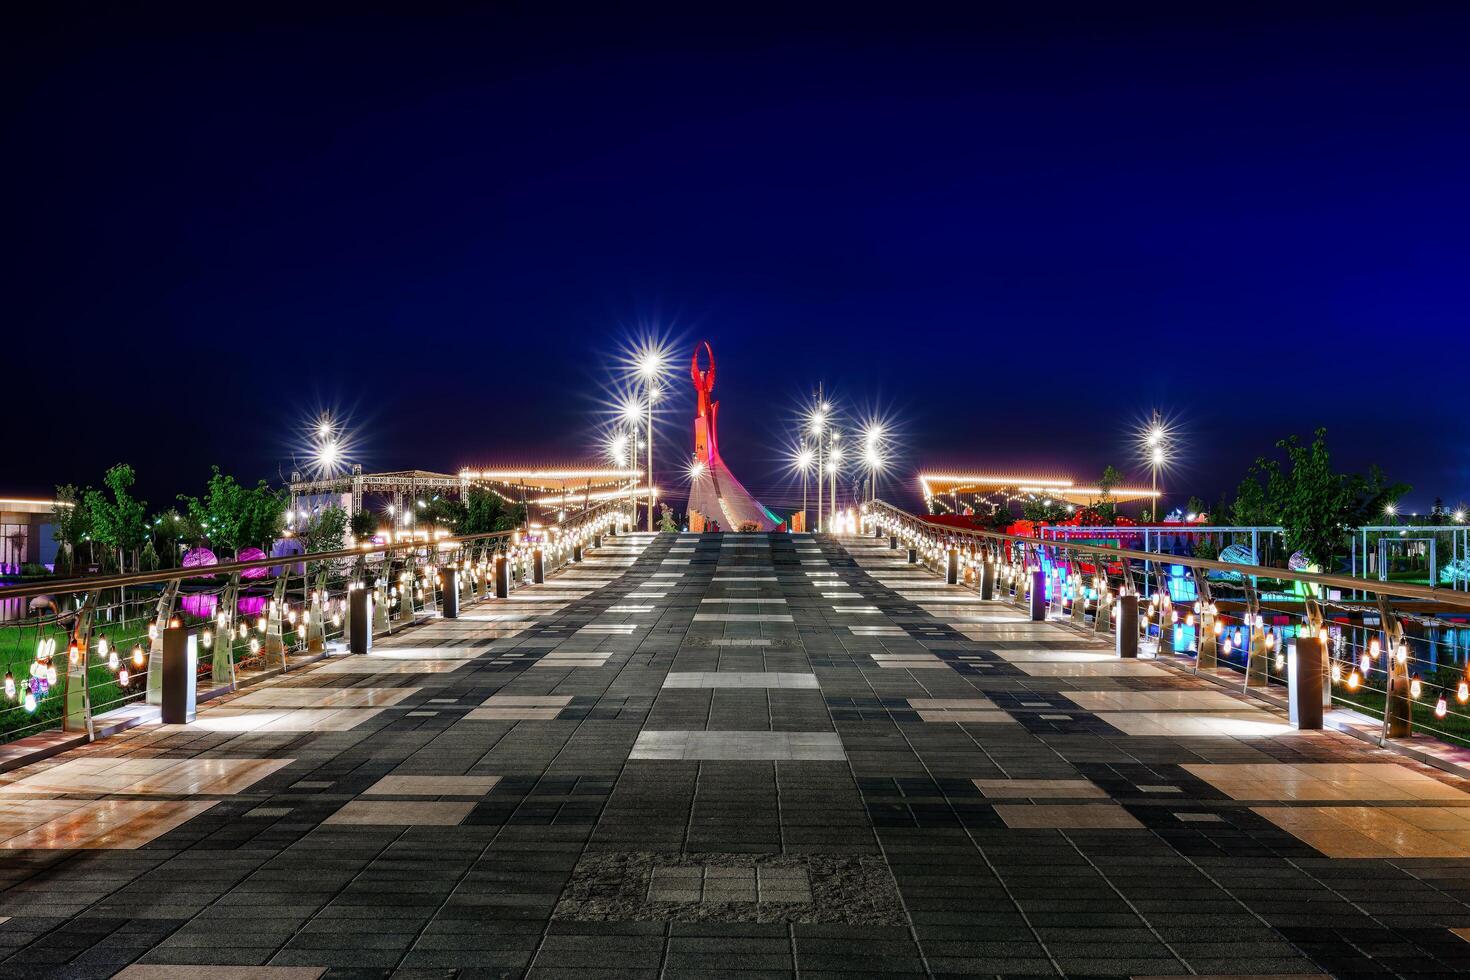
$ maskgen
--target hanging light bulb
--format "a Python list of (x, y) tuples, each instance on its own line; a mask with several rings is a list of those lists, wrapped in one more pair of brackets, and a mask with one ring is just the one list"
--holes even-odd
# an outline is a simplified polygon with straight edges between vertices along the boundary
[(1285, 666), (1285, 657), (1283, 652), (1278, 650), (1275, 657), (1275, 668), (1278, 672), (1284, 670)]
[(1339, 683), (1342, 678), (1342, 669), (1341, 664), (1336, 661), (1333, 661), (1331, 669), (1331, 679), (1333, 683)]
[(110, 651), (107, 662), (109, 669), (116, 671), (119, 666), (119, 659), (115, 651)]
[(262, 633), (266, 632), (268, 622), (266, 617), (260, 617), (257, 622), (257, 631)]
[(209, 648), (212, 646), (213, 638), (211, 631), (207, 630), (202, 631), (200, 639), (202, 644), (205, 648)]
[(1213, 625), (1213, 634), (1217, 637), (1219, 637), (1223, 631), (1223, 623), (1217, 619)]
[(1447, 703), (1442, 694), (1437, 700), (1434, 711), (1436, 718), (1442, 719), (1446, 716), (1447, 710)]
[(1233, 642), (1230, 637), (1226, 637), (1223, 643), (1223, 651), (1225, 656), (1229, 657), (1233, 650)]
[(1350, 691), (1356, 691), (1360, 682), (1358, 672), (1355, 670), (1349, 674), (1347, 681), (1347, 685)]
[(1362, 657), (1362, 671), (1365, 677), (1369, 674), (1373, 663), (1373, 657), (1371, 653), (1365, 652)]
[(1397, 647), (1396, 652), (1396, 660), (1398, 664), (1402, 665), (1406, 663), (1407, 659), (1407, 648), (1406, 644), (1401, 642)]
[(70, 664), (74, 666), (78, 664), (80, 659), (80, 649), (76, 643), (72, 642), (69, 647), (68, 655)]
[(1422, 686), (1419, 678), (1416, 676), (1411, 679), (1410, 686), (1410, 696), (1416, 699), (1420, 697), (1422, 692)]
[(37, 700), (35, 694), (28, 690), (25, 695), (23, 703), (25, 710), (29, 713), (34, 713), (37, 707)]
[(14, 677), (11, 671), (7, 669), (4, 680), (4, 689), (6, 697), (11, 700), (14, 700), (16, 693), (16, 686)]
[(125, 664), (119, 671), (118, 679), (121, 686), (128, 686), (130, 679), (130, 674)]
[(249, 644), (249, 649), (252, 655), (259, 652), (260, 646), (259, 640), (256, 638), (251, 638)]
[(132, 651), (132, 661), (135, 667), (141, 668), (144, 664), (145, 654), (141, 644), (136, 644)]
[(49, 685), (56, 685), (58, 678), (58, 671), (54, 664), (49, 664), (45, 670), (46, 680)]
[(1381, 652), (1381, 645), (1378, 637), (1371, 640), (1368, 653), (1375, 659), (1377, 659)]

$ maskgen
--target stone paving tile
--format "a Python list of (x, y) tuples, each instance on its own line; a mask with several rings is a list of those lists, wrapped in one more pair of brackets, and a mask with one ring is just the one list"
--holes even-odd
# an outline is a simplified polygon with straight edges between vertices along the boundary
[[(379, 641), (370, 657), (337, 657), (202, 712), (212, 725), (143, 727), (0, 778), (0, 828), (23, 837), (52, 820), (71, 820), (73, 835), (8, 847), (0, 881), (0, 976), (110, 976), (125, 968), (191, 971), (157, 976), (325, 975), (336, 977), (704, 977), (1318, 975), (1448, 976), (1470, 974), (1469, 786), (1334, 733), (1292, 733), (1273, 712), (1154, 662), (1121, 663), (1093, 635), (1054, 623), (1028, 623), (1014, 607), (941, 582), (873, 539), (639, 533), (611, 538), (556, 581), (467, 606), (460, 621), (427, 621)], [(197, 807), (166, 818), (125, 819), (136, 806)]]

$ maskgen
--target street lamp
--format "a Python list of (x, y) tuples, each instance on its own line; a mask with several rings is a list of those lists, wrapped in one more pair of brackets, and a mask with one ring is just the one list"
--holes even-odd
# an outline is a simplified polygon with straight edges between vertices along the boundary
[(638, 354), (636, 362), (637, 375), (644, 384), (646, 419), (648, 501), (647, 530), (651, 533), (654, 529), (654, 499), (653, 454), (654, 450), (653, 427), (653, 404), (660, 394), (660, 378), (668, 362), (668, 355), (661, 347), (653, 346), (645, 349)]
[(1170, 433), (1159, 413), (1154, 410), (1150, 422), (1142, 434), (1145, 458), (1150, 468), (1151, 478), (1153, 517), (1155, 522), (1159, 522), (1160, 500), (1158, 489), (1158, 477), (1161, 470), (1166, 469), (1170, 461)]
[(819, 533), (824, 529), (823, 510), (822, 475), (824, 471), (824, 445), (823, 434), (826, 427), (830, 406), (827, 402), (821, 400), (819, 387), (818, 404), (807, 416), (807, 426), (816, 443), (816, 467), (818, 488), (818, 511), (816, 529)]
[(839, 444), (840, 434), (834, 427), (831, 431), (828, 452), (828, 472), (830, 480), (830, 496), (828, 512), (829, 520), (836, 522), (837, 508), (836, 492), (837, 486), (837, 478), (843, 454)]
[(869, 501), (876, 501), (876, 484), (877, 474), (884, 464), (883, 451), (885, 431), (880, 423), (870, 422), (864, 429), (864, 464), (869, 472)]
[(804, 526), (808, 503), (808, 477), (815, 461), (813, 451), (803, 442), (796, 456), (795, 465), (802, 477), (803, 497), (803, 530), (810, 530)]

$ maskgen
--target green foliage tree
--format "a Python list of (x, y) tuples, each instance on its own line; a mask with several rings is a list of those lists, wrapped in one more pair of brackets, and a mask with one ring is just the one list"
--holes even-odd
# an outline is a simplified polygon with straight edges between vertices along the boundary
[(660, 504), (660, 530), (664, 532), (673, 532), (678, 530), (678, 525), (671, 509), (667, 504)]
[(92, 521), (90, 512), (86, 506), (85, 495), (72, 484), (56, 486), (51, 522), (53, 538), (61, 545), (57, 563), (57, 572), (63, 574), (74, 574), (79, 551), (91, 529)]
[(192, 523), (176, 508), (171, 507), (157, 513), (149, 520), (150, 542), (161, 565), (171, 567), (176, 564), (181, 543), (197, 538), (197, 529), (192, 527)]
[(1035, 523), (1053, 523), (1067, 518), (1066, 506), (1055, 499), (1033, 496), (1024, 503), (1022, 510), (1022, 515), (1025, 520)]
[(1121, 483), (1122, 479), (1120, 472), (1112, 465), (1107, 465), (1098, 483), (1100, 493), (1092, 508), (1098, 516), (1101, 522), (1110, 524), (1115, 522), (1117, 514), (1117, 505), (1113, 495), (1113, 490)]
[(231, 475), (221, 473), (219, 466), (213, 466), (203, 498), (179, 496), (190, 518), (197, 523), (204, 535), (213, 545), (235, 553), (244, 547), (266, 547), (283, 531), (287, 501), (286, 492), (272, 490), (263, 479), (254, 488), (241, 486)]
[(1388, 483), (1381, 469), (1373, 465), (1367, 476), (1334, 472), (1324, 428), (1315, 430), (1312, 443), (1304, 445), (1295, 435), (1276, 443), (1285, 453), (1285, 465), (1273, 460), (1259, 460), (1254, 470), (1266, 476), (1265, 495), (1267, 513), (1274, 515), (1284, 530), (1288, 549), (1302, 552), (1311, 563), (1322, 569), (1331, 569), (1350, 529), (1380, 516), (1385, 506), (1409, 491), (1408, 484)]
[(344, 540), (349, 521), (345, 510), (339, 507), (326, 507), (312, 516), (301, 531), (300, 536), (305, 551), (309, 553), (315, 552), (339, 550), (344, 546)]
[(1191, 514), (1198, 516), (1207, 513), (1207, 507), (1203, 499), (1195, 495), (1191, 495), (1186, 503), (1185, 512), (1186, 517)]
[(154, 571), (160, 567), (159, 555), (155, 547), (153, 539), (150, 535), (145, 541), (141, 553), (139, 568), (143, 571)]
[(127, 556), (131, 555), (136, 568), (140, 549), (148, 535), (145, 503), (134, 499), (129, 492), (137, 478), (131, 465), (120, 463), (110, 468), (104, 476), (104, 485), (111, 493), (111, 498), (101, 491), (90, 489), (86, 492), (87, 506), (92, 515), (92, 536), (115, 553), (118, 570), (127, 570)]
[(467, 506), (459, 501), (435, 495), (417, 510), (417, 522), (420, 527), (431, 529), (446, 529), (458, 532), (465, 521), (468, 511)]
[(350, 530), (355, 540), (367, 540), (377, 533), (379, 523), (377, 515), (364, 508), (357, 511), (352, 515), (350, 522)]
[(1234, 525), (1247, 527), (1271, 525), (1277, 523), (1267, 504), (1266, 491), (1256, 474), (1268, 464), (1264, 458), (1260, 458), (1252, 468), (1251, 474), (1242, 480), (1236, 490), (1235, 497), (1230, 510), (1230, 519)]
[(510, 503), (503, 497), (484, 487), (471, 486), (464, 502), (465, 514), (456, 530), (461, 535), (481, 534), (515, 529), (523, 523), (525, 511), (522, 505)]

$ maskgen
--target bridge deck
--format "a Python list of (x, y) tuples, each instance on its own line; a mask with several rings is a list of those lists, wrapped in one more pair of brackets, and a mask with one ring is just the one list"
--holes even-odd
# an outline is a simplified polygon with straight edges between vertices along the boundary
[(0, 778), (2, 976), (217, 977), (228, 963), (243, 977), (403, 976), (804, 977), (888, 975), (1466, 973), (1470, 947), (1455, 930), (1470, 926), (1470, 797), (1466, 784), (1332, 733), (1292, 733), (1278, 716), (1161, 665), (1118, 662), (1089, 637), (943, 585), (875, 543), (773, 535), (620, 537), (553, 582), (393, 636), (367, 657), (338, 658), (208, 708), (191, 727), (149, 726)]

